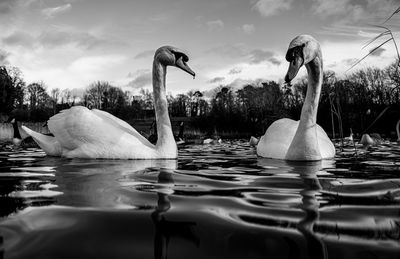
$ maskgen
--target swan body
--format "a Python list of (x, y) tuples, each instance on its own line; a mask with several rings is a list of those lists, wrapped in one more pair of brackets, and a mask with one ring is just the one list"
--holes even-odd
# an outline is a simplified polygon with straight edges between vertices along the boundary
[(320, 126), (316, 124), (316, 118), (323, 76), (322, 63), (322, 56), (319, 43), (312, 37), (308, 35), (300, 35), (290, 43), (286, 58), (290, 63), (288, 71), (284, 79), (288, 83), (296, 76), (298, 71), (302, 65), (306, 66), (308, 74), (308, 85), (306, 97), (302, 110), (300, 120), (296, 121), (285, 118), (274, 122), (267, 130), (264, 136), (261, 137), (257, 147), (257, 155), (269, 158), (302, 161), (311, 161), (331, 158), (335, 156), (335, 147), (325, 132)]
[(203, 144), (218, 144), (216, 143), (220, 144), (222, 143), (222, 139), (220, 138), (215, 139), (211, 138), (207, 138), (203, 140)]
[(364, 146), (368, 146), (375, 145), (376, 143), (376, 141), (372, 138), (371, 137), (369, 134), (363, 134), (359, 143), (363, 145)]
[(380, 144), (382, 143), (382, 139), (380, 135), (376, 133), (372, 133), (371, 135), (367, 134), (363, 134), (360, 140), (359, 144), (362, 144), (364, 147), (371, 146), (375, 145)]
[(350, 127), (350, 135), (349, 136), (344, 138), (344, 140), (351, 142), (353, 142), (354, 141), (352, 129)]
[(158, 137), (157, 143), (153, 145), (126, 122), (106, 112), (96, 109), (90, 110), (85, 107), (77, 106), (64, 110), (50, 118), (48, 122), (48, 127), (50, 131), (54, 136), (47, 136), (33, 131), (28, 128), (23, 126), (23, 128), (39, 145), (49, 156), (60, 156), (70, 158), (133, 159), (177, 159), (177, 148), (172, 131), (170, 119), (168, 113), (165, 84), (166, 70), (166, 66), (175, 66), (194, 76), (194, 72), (185, 64), (189, 60), (187, 55), (173, 47), (165, 46), (157, 50), (154, 57), (153, 68), (153, 87)]

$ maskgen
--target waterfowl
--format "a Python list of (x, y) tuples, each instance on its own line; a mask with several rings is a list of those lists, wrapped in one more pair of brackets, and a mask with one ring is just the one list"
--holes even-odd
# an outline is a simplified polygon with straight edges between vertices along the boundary
[(207, 138), (203, 140), (203, 144), (220, 144), (222, 143), (222, 139), (217, 137), (213, 138)]
[(308, 84), (306, 97), (302, 108), (300, 121), (296, 121), (286, 118), (274, 122), (267, 130), (264, 136), (261, 137), (257, 147), (257, 155), (268, 158), (303, 161), (311, 161), (332, 158), (335, 154), (335, 147), (323, 129), (316, 122), (318, 106), (323, 78), (323, 65), (321, 49), (318, 41), (311, 36), (307, 35), (300, 35), (293, 39), (290, 44), (286, 56), (286, 60), (290, 62), (288, 71), (285, 77), (285, 81), (290, 84), (291, 80), (296, 76), (300, 68), (304, 65), (308, 73)]
[(399, 142), (400, 144), (400, 121), (399, 119), (396, 125), (397, 138), (397, 142)]
[(70, 158), (90, 158), (113, 159), (177, 159), (177, 146), (172, 132), (167, 103), (165, 82), (166, 78), (167, 66), (175, 66), (190, 74), (194, 77), (195, 73), (190, 68), (187, 64), (189, 59), (186, 54), (174, 47), (168, 46), (164, 46), (156, 50), (153, 61), (152, 78), (153, 83), (154, 103), (157, 125), (158, 139), (155, 145), (151, 143), (126, 122), (104, 111), (94, 109), (90, 110), (85, 107), (79, 106), (75, 106), (60, 112), (52, 117), (48, 121), (48, 126), (50, 131), (54, 137), (44, 135), (33, 131), (26, 127), (22, 128), (30, 135), (31, 135), (48, 156), (60, 156)]
[(259, 141), (260, 140), (255, 137), (253, 136), (252, 135), (249, 141), (250, 146), (255, 147), (256, 147)]
[(179, 127), (179, 132), (178, 134), (175, 138), (177, 145), (181, 145), (185, 144), (184, 136), (183, 132), (184, 134), (184, 122), (180, 122)]
[(18, 126), (18, 122), (16, 118), (11, 118), (7, 121), (10, 122), (12, 124), (13, 128), (13, 138), (12, 140), (13, 144), (13, 148), (23, 148), (38, 147), (38, 146), (35, 142), (32, 137), (28, 136), (29, 137), (22, 138)]
[(361, 143), (364, 147), (376, 145), (382, 143), (382, 139), (380, 135), (376, 133), (371, 133), (373, 134), (363, 134), (359, 142), (360, 145)]
[(350, 135), (349, 136), (344, 138), (344, 140), (351, 142), (355, 141), (354, 140), (353, 135), (352, 128), (350, 128)]
[(21, 145), (22, 139), (20, 132), (19, 132), (17, 120), (14, 118), (9, 122), (12, 124), (13, 128), (13, 140), (12, 140), (14, 147), (19, 147)]

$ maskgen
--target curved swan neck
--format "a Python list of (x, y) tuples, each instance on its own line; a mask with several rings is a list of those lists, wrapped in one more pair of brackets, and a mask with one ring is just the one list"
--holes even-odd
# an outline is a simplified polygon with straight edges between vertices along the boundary
[(323, 78), (323, 71), (322, 56), (319, 50), (315, 58), (306, 65), (306, 67), (308, 74), (308, 84), (306, 96), (302, 109), (300, 120), (300, 126), (306, 126), (304, 127), (314, 126), (316, 123), (318, 106), (319, 102)]
[(157, 60), (155, 59), (153, 63), (153, 85), (154, 103), (156, 119), (158, 139), (156, 145), (157, 150), (161, 152), (176, 152), (176, 144), (173, 136), (171, 124), (168, 112), (168, 105), (166, 95), (166, 89), (165, 85), (166, 77), (166, 66), (162, 64)]
[(292, 160), (321, 160), (321, 153), (318, 141), (316, 120), (323, 75), (321, 52), (319, 51), (314, 59), (307, 64), (306, 66), (308, 74), (308, 84), (306, 97), (303, 105), (299, 124), (294, 137), (287, 152), (285, 159)]
[(400, 121), (399, 119), (396, 125), (397, 137), (398, 139), (396, 140), (400, 141)]

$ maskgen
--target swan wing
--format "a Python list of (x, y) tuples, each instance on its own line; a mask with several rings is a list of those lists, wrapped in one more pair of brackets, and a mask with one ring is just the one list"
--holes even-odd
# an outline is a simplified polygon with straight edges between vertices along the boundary
[(131, 125), (124, 121), (114, 116), (107, 112), (101, 110), (95, 109), (93, 109), (92, 112), (106, 121), (109, 121), (110, 123), (114, 123), (123, 130), (128, 133), (137, 138), (144, 145), (154, 148), (154, 145), (132, 127)]
[(154, 146), (146, 140), (137, 137), (138, 133), (131, 127), (121, 123), (111, 115), (105, 115), (105, 112), (93, 111), (81, 106), (75, 106), (70, 109), (64, 110), (50, 118), (48, 122), (48, 127), (63, 148), (63, 155), (69, 157), (98, 158), (147, 158), (146, 153), (149, 157), (154, 156)]
[(330, 139), (327, 134), (321, 126), (317, 124), (317, 129), (318, 143), (322, 159), (325, 159), (332, 158), (335, 156), (336, 152), (335, 147), (331, 140)]
[(265, 134), (260, 139), (257, 145), (257, 155), (264, 157), (278, 159), (285, 159), (286, 154), (295, 134), (298, 127), (299, 122), (289, 119), (285, 118), (273, 122), (267, 130)]

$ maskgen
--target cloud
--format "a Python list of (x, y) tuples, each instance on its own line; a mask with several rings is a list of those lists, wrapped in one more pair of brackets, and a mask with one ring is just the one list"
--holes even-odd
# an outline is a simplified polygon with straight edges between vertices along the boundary
[(257, 79), (251, 80), (253, 79), (248, 79), (236, 78), (230, 83), (226, 86), (233, 88), (235, 90), (240, 89), (247, 85), (259, 85), (262, 80), (261, 79)]
[(4, 65), (8, 64), (7, 58), (8, 58), (9, 55), (10, 54), (5, 51), (0, 49), (0, 65)]
[(278, 66), (282, 63), (279, 59), (275, 57), (272, 57), (267, 60), (274, 65)]
[(280, 65), (281, 62), (274, 57), (274, 53), (271, 51), (267, 51), (259, 49), (254, 49), (249, 53), (250, 63), (251, 64), (259, 64), (265, 61), (268, 61), (276, 65)]
[(64, 13), (70, 10), (72, 6), (70, 3), (64, 5), (51, 8), (47, 8), (42, 10), (42, 12), (48, 19), (53, 18), (57, 15)]
[(250, 34), (254, 33), (255, 29), (255, 26), (252, 24), (245, 24), (243, 25), (242, 25), (241, 29), (242, 29), (244, 33), (249, 34)]
[(120, 46), (125, 44), (121, 42), (114, 42), (107, 39), (103, 39), (93, 35), (87, 32), (81, 32), (76, 30), (70, 29), (53, 28), (42, 32), (38, 35), (32, 35), (29, 33), (21, 31), (16, 31), (7, 36), (2, 39), (2, 43), (9, 46), (13, 46), (34, 47), (57, 48), (68, 45), (72, 45), (75, 47), (80, 47), (84, 49), (92, 49), (104, 46), (113, 46), (117, 45)]
[(313, 0), (312, 9), (313, 13), (322, 16), (338, 15), (345, 14), (348, 12), (348, 5), (350, 4), (350, 0), (338, 0), (334, 1), (324, 0)]
[(224, 24), (223, 21), (219, 20), (214, 20), (216, 21), (209, 21), (206, 23), (210, 31), (219, 31), (223, 29), (224, 28)]
[(139, 69), (134, 72), (129, 72), (127, 76), (129, 78), (135, 78), (143, 74), (149, 73), (152, 71), (149, 69)]
[(342, 60), (342, 63), (346, 64), (347, 66), (351, 66), (359, 60), (355, 58), (348, 58), (350, 59), (346, 59)]
[(7, 14), (12, 12), (13, 8), (16, 3), (16, 1), (14, 0), (3, 0), (1, 1), (0, 2), (0, 14)]
[(227, 73), (230, 75), (238, 74), (242, 72), (242, 68), (241, 68), (235, 67), (237, 68), (233, 68)]
[(342, 67), (349, 68), (355, 64), (358, 60), (357, 58), (348, 58), (335, 62), (331, 63), (327, 65), (327, 68), (331, 69), (335, 69), (335, 71), (338, 67)]
[(46, 47), (55, 47), (57, 48), (61, 46), (68, 45), (72, 44), (85, 49), (91, 49), (102, 46), (109, 45), (120, 45), (123, 43), (110, 41), (107, 39), (103, 39), (93, 35), (87, 32), (81, 32), (76, 30), (55, 28), (55, 29), (48, 30), (41, 33), (37, 39), (37, 42)]
[(242, 57), (247, 55), (247, 50), (244, 44), (227, 44), (225, 45), (219, 46), (206, 50), (207, 55), (208, 54), (212, 54), (225, 57)]
[(316, 32), (319, 34), (328, 35), (338, 36), (340, 37), (361, 38), (368, 38), (370, 39), (376, 36), (380, 33), (380, 28), (379, 28), (368, 26), (351, 25), (347, 24), (334, 24), (331, 26), (321, 26), (322, 30)]
[(134, 58), (137, 59), (149, 57), (154, 55), (155, 51), (153, 50), (146, 50), (144, 51), (143, 51), (137, 54)]
[(79, 58), (71, 63), (69, 67), (72, 71), (79, 72), (79, 74), (87, 74), (89, 77), (93, 74), (98, 74), (103, 71), (107, 71), (111, 67), (122, 63), (127, 59), (121, 55), (100, 55), (98, 56), (88, 56)]
[(31, 46), (34, 44), (35, 40), (30, 34), (20, 31), (16, 32), (15, 32), (8, 36), (2, 39), (3, 44), (13, 46), (17, 45), (24, 46)]
[(146, 69), (140, 69), (142, 70), (138, 70), (132, 74), (131, 73), (128, 75), (135, 76), (135, 78), (131, 81), (128, 83), (128, 86), (135, 88), (141, 88), (152, 84), (152, 74), (150, 70)]
[(281, 11), (290, 9), (292, 4), (293, 0), (259, 0), (253, 5), (252, 10), (257, 10), (262, 16), (266, 17), (274, 15), (280, 12)]
[(266, 50), (258, 49), (249, 50), (245, 45), (241, 44), (225, 44), (227, 45), (218, 46), (210, 49), (205, 52), (208, 54), (212, 54), (228, 58), (243, 59), (243, 61), (247, 60), (251, 64), (259, 64), (265, 61), (269, 62), (275, 65), (279, 65), (281, 63), (278, 59), (274, 57), (275, 53), (271, 51)]
[(378, 57), (382, 55), (384, 51), (385, 51), (387, 50), (383, 48), (379, 48), (374, 51), (373, 51), (375, 48), (371, 49), (370, 48), (369, 52), (371, 56), (375, 56)]
[(149, 17), (149, 20), (153, 22), (166, 22), (170, 20), (171, 20), (172, 16), (171, 14), (164, 13), (160, 13), (162, 14), (159, 14)]
[(365, 1), (343, 0), (329, 1), (331, 0), (312, 0), (311, 12), (316, 15), (324, 19), (335, 18), (335, 24), (349, 24), (356, 25), (373, 24), (382, 23), (392, 11), (398, 8), (398, 2), (391, 0), (369, 0)]
[(208, 81), (208, 83), (212, 84), (221, 82), (226, 79), (224, 78), (226, 77), (216, 77)]

